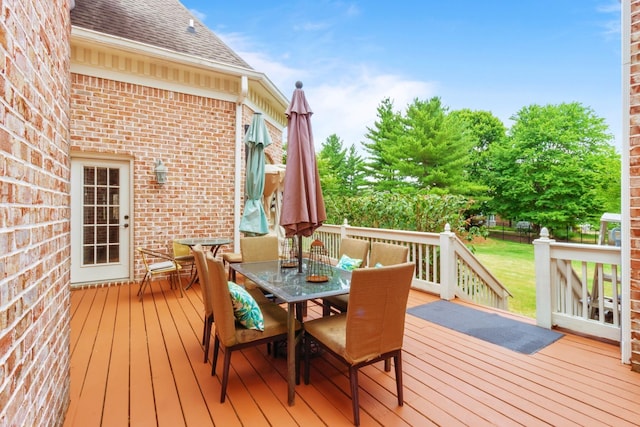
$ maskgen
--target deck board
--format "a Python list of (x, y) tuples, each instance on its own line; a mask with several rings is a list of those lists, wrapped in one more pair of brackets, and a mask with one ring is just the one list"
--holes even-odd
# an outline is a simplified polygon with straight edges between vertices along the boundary
[(112, 290), (118, 292), (117, 311), (113, 332), (113, 343), (109, 363), (108, 380), (105, 392), (102, 422), (105, 425), (127, 425), (129, 418), (129, 363), (130, 341), (129, 327), (130, 323), (130, 297), (129, 292), (133, 288), (120, 286)]
[[(211, 376), (211, 353), (208, 363), (203, 363), (202, 331), (203, 327), (202, 297), (197, 283), (180, 298), (180, 293), (161, 280), (156, 280), (140, 302), (136, 295), (137, 285), (73, 290), (71, 298), (71, 400), (64, 426), (157, 426), (271, 426), (330, 426), (352, 425), (352, 413), (347, 368), (330, 355), (324, 354), (311, 359), (311, 384), (296, 386), (296, 405), (287, 405), (286, 361), (282, 355), (274, 357), (262, 346), (233, 353), (226, 403), (219, 403), (223, 353), (219, 358), (216, 376)], [(561, 339), (532, 355), (521, 354), (465, 335), (407, 314), (403, 358), (405, 403), (401, 408), (396, 403), (394, 372), (385, 373), (382, 363), (364, 367), (359, 374), (362, 425), (408, 426), (413, 425), (502, 425), (540, 426), (545, 425), (637, 425), (640, 418), (640, 376), (621, 363), (618, 347), (608, 343), (567, 333)], [(437, 296), (411, 290), (408, 307), (435, 301)], [(310, 304), (308, 317), (321, 316), (321, 310)]]

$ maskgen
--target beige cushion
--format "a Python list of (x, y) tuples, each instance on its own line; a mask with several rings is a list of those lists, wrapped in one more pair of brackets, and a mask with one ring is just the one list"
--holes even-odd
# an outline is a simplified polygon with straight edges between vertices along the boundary
[(357, 269), (353, 271), (347, 313), (334, 316), (327, 316), (305, 322), (305, 329), (307, 333), (339, 355), (350, 365), (371, 360), (384, 354), (401, 348), (404, 336), (404, 324), (406, 305), (415, 267), (413, 263), (404, 263), (373, 269)]
[(222, 256), (223, 261), (227, 263), (241, 263), (242, 261), (242, 254), (238, 253), (223, 253)]

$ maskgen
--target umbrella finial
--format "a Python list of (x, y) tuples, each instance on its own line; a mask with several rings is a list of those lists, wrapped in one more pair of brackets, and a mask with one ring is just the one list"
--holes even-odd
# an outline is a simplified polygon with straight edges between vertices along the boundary
[(301, 89), (303, 87), (303, 83), (300, 81), (296, 81), (295, 86), (297, 89)]

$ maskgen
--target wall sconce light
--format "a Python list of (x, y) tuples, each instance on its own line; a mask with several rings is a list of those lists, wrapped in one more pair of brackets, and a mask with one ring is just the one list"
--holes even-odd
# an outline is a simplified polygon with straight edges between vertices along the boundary
[(154, 169), (154, 172), (156, 176), (156, 179), (157, 183), (161, 185), (166, 183), (167, 181), (167, 176), (168, 168), (163, 164), (162, 160), (157, 160), (156, 165)]

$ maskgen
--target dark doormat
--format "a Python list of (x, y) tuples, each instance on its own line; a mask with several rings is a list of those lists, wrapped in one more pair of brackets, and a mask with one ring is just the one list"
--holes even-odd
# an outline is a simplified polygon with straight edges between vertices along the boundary
[(563, 334), (537, 326), (521, 322), (495, 314), (471, 308), (443, 300), (433, 302), (410, 308), (406, 310), (409, 314), (468, 335), (487, 341), (524, 354), (532, 354), (561, 338)]

